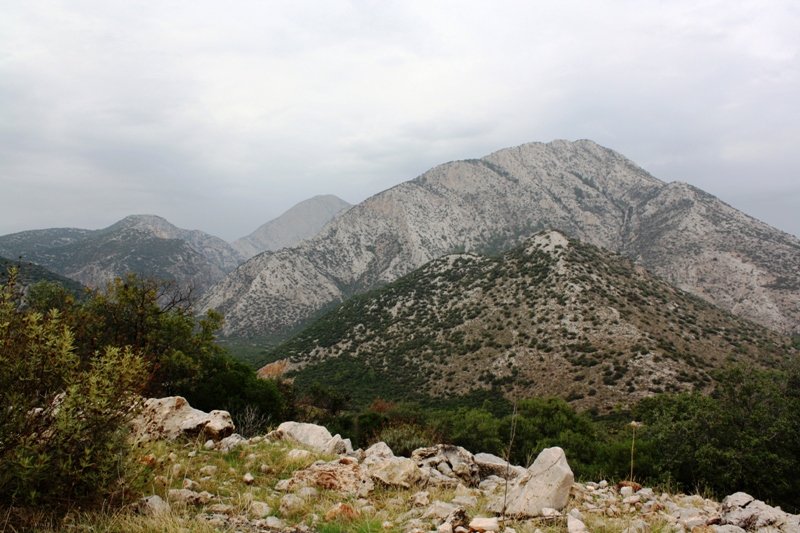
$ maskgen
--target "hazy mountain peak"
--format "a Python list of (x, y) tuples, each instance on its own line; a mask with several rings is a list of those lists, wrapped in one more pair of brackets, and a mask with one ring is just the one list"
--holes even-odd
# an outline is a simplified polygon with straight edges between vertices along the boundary
[(345, 209), (349, 208), (350, 204), (333, 195), (318, 195), (298, 203), (278, 217), (264, 224), (249, 235), (234, 242), (233, 247), (245, 257), (249, 258), (266, 251), (272, 251), (291, 246), (318, 233), (324, 226)]

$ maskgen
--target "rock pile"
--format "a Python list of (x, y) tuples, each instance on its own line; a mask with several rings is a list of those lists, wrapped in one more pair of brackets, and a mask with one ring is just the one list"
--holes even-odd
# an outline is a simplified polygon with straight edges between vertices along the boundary
[[(211, 448), (227, 451), (279, 438), (311, 449), (294, 448), (286, 453), (287, 460), (308, 464), (277, 483), (271, 493), (280, 499), (277, 518), (268, 503), (248, 500), (245, 513), (206, 491), (198, 492), (201, 485), (186, 477), (182, 489), (168, 489), (166, 501), (154, 495), (139, 501), (136, 509), (146, 514), (160, 514), (175, 506), (197, 506), (206, 510), (202, 517), (214, 526), (238, 530), (310, 532), (309, 527), (286, 524), (319, 498), (320, 491), (333, 491), (348, 500), (321, 512), (328, 520), (351, 521), (365, 516), (375, 517), (392, 508), (400, 517), (384, 524), (384, 529), (400, 528), (407, 533), (471, 533), (496, 532), (515, 533), (508, 520), (535, 529), (546, 524), (559, 524), (570, 533), (588, 533), (600, 527), (617, 529), (623, 533), (650, 533), (651, 529), (669, 533), (800, 533), (800, 516), (788, 514), (740, 492), (727, 497), (720, 503), (698, 496), (660, 494), (634, 483), (576, 483), (563, 451), (557, 447), (543, 450), (529, 469), (511, 465), (496, 456), (471, 453), (457, 446), (441, 445), (414, 450), (411, 458), (397, 457), (383, 441), (365, 450), (352, 450), (349, 441), (311, 424), (285, 423), (269, 435), (248, 440), (234, 434), (211, 444)], [(378, 486), (408, 490), (407, 498), (380, 499)], [(198, 471), (206, 481), (217, 474), (217, 467), (207, 466)], [(258, 482), (249, 471), (242, 479), (246, 485)], [(314, 460), (320, 455), (339, 456), (330, 461)], [(451, 495), (431, 502), (431, 493)], [(179, 476), (182, 466), (176, 462), (171, 469)], [(157, 461), (154, 456), (144, 456), (140, 462)], [(272, 471), (270, 465), (261, 464), (261, 472)], [(479, 510), (487, 508), (489, 516), (480, 516)]]

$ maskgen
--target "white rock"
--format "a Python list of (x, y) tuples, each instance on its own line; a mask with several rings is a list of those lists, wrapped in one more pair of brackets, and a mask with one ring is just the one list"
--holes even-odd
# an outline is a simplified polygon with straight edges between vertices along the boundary
[(445, 520), (457, 507), (454, 505), (437, 500), (430, 506), (428, 508), (422, 516), (423, 519), (437, 519), (441, 521)]
[(170, 508), (168, 503), (163, 500), (159, 495), (153, 495), (148, 497), (142, 498), (137, 502), (136, 508), (140, 513), (153, 516), (161, 515), (168, 512)]
[(253, 501), (250, 505), (250, 511), (253, 516), (259, 519), (263, 518), (270, 514), (272, 510), (267, 503), (259, 501)]
[(309, 500), (315, 498), (319, 496), (319, 492), (316, 488), (312, 487), (303, 487), (298, 490), (296, 494), (301, 498), (305, 500)]
[(276, 517), (272, 516), (268, 516), (265, 520), (268, 528), (281, 530), (285, 528), (286, 526), (284, 522)]
[(579, 519), (575, 517), (571, 514), (567, 514), (567, 528), (569, 533), (589, 533), (584, 523)]
[(392, 457), (381, 462), (369, 464), (368, 471), (371, 477), (388, 486), (396, 487), (400, 487), (408, 489), (420, 482), (423, 476), (421, 471), (417, 465), (413, 460), (402, 457)]
[(480, 533), (492, 531), (493, 532), (500, 532), (500, 527), (498, 519), (495, 517), (485, 518), (487, 517), (475, 517), (469, 524), (470, 531), (475, 531)]
[(185, 398), (177, 396), (162, 398), (153, 398), (146, 400), (138, 417), (132, 422), (133, 438), (136, 442), (142, 442), (160, 440), (174, 440), (181, 436), (196, 437), (202, 435), (211, 440), (218, 441), (234, 432), (234, 427), (229, 413), (225, 411), (213, 411), (208, 413), (192, 408)]
[(246, 484), (252, 484), (255, 480), (254, 476), (249, 472), (243, 476), (242, 481)]
[[(544, 508), (562, 509), (567, 503), (570, 493), (570, 489), (574, 481), (574, 476), (568, 464), (563, 449), (554, 447), (542, 451), (525, 475), (521, 477), (517, 484), (508, 494), (505, 515), (517, 518), (530, 518), (539, 515)], [(502, 513), (503, 501), (499, 500), (492, 506), (492, 510), (498, 514)]]
[(204, 448), (208, 450), (211, 450), (215, 448), (216, 446), (216, 444), (214, 440), (212, 439), (208, 439), (204, 444)]
[(241, 436), (235, 433), (223, 439), (219, 442), (217, 447), (220, 451), (224, 452), (228, 452), (240, 446), (247, 444), (247, 439), (245, 439)]
[(280, 511), (283, 516), (289, 515), (301, 509), (305, 505), (304, 500), (293, 494), (287, 494), (281, 498), (280, 503)]
[(427, 506), (430, 502), (429, 498), (430, 496), (429, 492), (425, 491), (421, 491), (414, 495), (411, 500), (411, 504), (416, 507)]
[(332, 439), (332, 435), (325, 427), (314, 424), (293, 422), (284, 422), (274, 431), (266, 436), (270, 439), (281, 439), (294, 441), (309, 447), (319, 452), (324, 452), (328, 443)]
[(310, 461), (314, 459), (315, 457), (313, 453), (306, 450), (300, 449), (291, 449), (286, 455), (286, 459), (293, 462), (301, 462)]
[(476, 496), (458, 496), (452, 499), (452, 503), (461, 506), (465, 508), (472, 508), (476, 506), (478, 501)]

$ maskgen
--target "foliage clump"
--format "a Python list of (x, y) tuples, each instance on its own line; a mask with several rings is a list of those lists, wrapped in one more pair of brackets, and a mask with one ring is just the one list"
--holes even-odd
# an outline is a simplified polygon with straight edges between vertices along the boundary
[(109, 488), (118, 475), (118, 465), (125, 453), (126, 421), (133, 415), (137, 403), (135, 394), (145, 383), (144, 363), (141, 357), (130, 349), (110, 346), (83, 359), (77, 353), (73, 333), (58, 310), (53, 309), (44, 314), (34, 310), (19, 310), (13, 273), (6, 285), (0, 285), (0, 435), (0, 500), (34, 504), (44, 501), (90, 498)]

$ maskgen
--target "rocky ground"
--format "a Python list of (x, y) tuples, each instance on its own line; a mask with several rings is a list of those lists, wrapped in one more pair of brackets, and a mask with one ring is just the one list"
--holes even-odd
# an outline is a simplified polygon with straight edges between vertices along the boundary
[[(510, 465), (498, 457), (448, 445), (417, 449), (410, 458), (397, 457), (385, 443), (376, 443), (366, 450), (353, 450), (349, 442), (317, 425), (286, 422), (267, 435), (246, 439), (234, 433), (223, 412), (203, 413), (192, 409), (181, 399), (150, 401), (145, 420), (139, 422), (136, 460), (151, 494), (133, 505), (140, 520), (163, 520), (182, 531), (198, 530), (311, 532), (376, 531), (459, 533), (495, 531), (511, 533), (592, 532), (647, 533), (800, 533), (800, 518), (739, 492), (719, 502), (697, 495), (669, 494), (631, 483), (576, 482), (561, 448), (545, 449), (529, 468)], [(196, 438), (192, 441), (169, 441), (182, 433)]]

